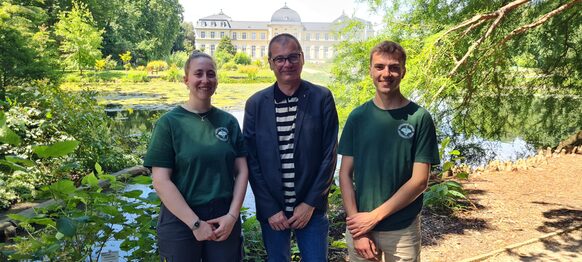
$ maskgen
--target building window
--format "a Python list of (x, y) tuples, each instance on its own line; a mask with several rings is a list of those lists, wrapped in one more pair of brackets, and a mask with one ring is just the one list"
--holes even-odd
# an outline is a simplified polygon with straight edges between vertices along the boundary
[(306, 36), (306, 40), (309, 41), (310, 41), (310, 35), (311, 37), (310, 33), (307, 33)]
[(264, 53), (266, 53), (265, 50), (266, 52), (266, 47), (265, 46), (261, 46), (261, 57), (263, 57), (267, 54)]
[(325, 33), (324, 39), (327, 40), (329, 40), (329, 34), (327, 33)]
[(213, 39), (215, 38), (215, 32), (210, 32), (210, 38)]
[(224, 32), (220, 32), (220, 37), (221, 39), (224, 38), (225, 33)]
[(252, 58), (256, 57), (256, 46), (252, 45), (254, 46), (251, 46), (251, 57), (254, 57)]
[(260, 35), (261, 40), (265, 40), (266, 38), (266, 33), (262, 32)]
[(246, 36), (246, 32), (243, 32), (242, 35), (241, 39), (242, 38), (243, 39), (247, 39)]
[(319, 47), (317, 46), (315, 47), (314, 58), (317, 59), (319, 58)]
[(326, 59), (324, 58), (329, 58), (328, 55), (328, 48), (327, 46), (323, 48), (323, 58)]
[(236, 45), (234, 45), (234, 48), (237, 52), (238, 50), (238, 46)]
[(316, 33), (316, 40), (320, 40), (320, 33)]
[(251, 39), (254, 40), (256, 39), (256, 32), (252, 32), (251, 35)]
[(202, 31), (200, 35), (200, 38), (205, 38), (206, 36), (206, 32), (204, 31)]
[(214, 21), (210, 24), (214, 27), (216, 26), (216, 22)]
[(236, 32), (232, 32), (232, 40), (236, 40), (237, 38), (237, 33)]
[(211, 51), (210, 49), (211, 53), (210, 53), (212, 57), (214, 54), (215, 49), (215, 45), (211, 45)]
[[(246, 45), (243, 45), (242, 48), (242, 52), (245, 53), (246, 53)], [(243, 34), (244, 34), (244, 33), (243, 32)]]

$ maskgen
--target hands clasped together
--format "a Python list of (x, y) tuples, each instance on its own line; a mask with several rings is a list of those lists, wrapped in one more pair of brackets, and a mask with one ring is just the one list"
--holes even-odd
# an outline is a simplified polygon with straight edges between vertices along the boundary
[(302, 203), (294, 208), (293, 216), (291, 218), (287, 219), (283, 211), (281, 211), (270, 217), (268, 220), (270, 226), (273, 230), (280, 231), (285, 230), (290, 228), (295, 229), (301, 229), (305, 227), (310, 220), (312, 215), (314, 211), (314, 207), (304, 203)]
[(192, 232), (198, 241), (212, 240), (210, 241), (224, 241), (229, 237), (232, 230), (234, 226), (238, 219), (233, 215), (227, 213), (223, 216), (206, 221), (200, 221), (200, 227)]
[(372, 239), (371, 235), (369, 234), (372, 229), (377, 225), (380, 220), (376, 214), (372, 212), (361, 212), (347, 217), (346, 221), (348, 230), (352, 236), (355, 251), (362, 257), (368, 260), (375, 261), (379, 261), (378, 255), (379, 251), (376, 246)]

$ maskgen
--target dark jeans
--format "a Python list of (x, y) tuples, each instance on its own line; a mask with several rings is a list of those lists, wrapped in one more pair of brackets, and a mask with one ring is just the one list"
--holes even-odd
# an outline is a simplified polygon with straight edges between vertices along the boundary
[[(327, 261), (328, 245), (327, 239), (329, 228), (329, 222), (325, 212), (316, 210), (308, 223), (303, 229), (294, 230), (302, 260), (300, 261), (309, 262), (314, 262)], [(272, 229), (268, 223), (261, 223), (263, 240), (267, 253), (269, 262), (279, 262), (290, 261), (290, 248), (291, 230), (277, 231)]]
[[(158, 244), (161, 262), (212, 261), (216, 261), (233, 262), (242, 260), (242, 253), (241, 224), (240, 219), (237, 221), (229, 237), (223, 241), (197, 241), (189, 227), (176, 217), (162, 204), (158, 221)], [(230, 206), (230, 199), (219, 199), (207, 204), (192, 207), (195, 213), (199, 216), (201, 220), (207, 220), (227, 214)]]

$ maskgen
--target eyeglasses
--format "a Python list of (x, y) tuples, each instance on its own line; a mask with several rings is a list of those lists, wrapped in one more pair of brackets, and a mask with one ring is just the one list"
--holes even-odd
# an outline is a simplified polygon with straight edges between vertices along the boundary
[(301, 53), (293, 53), (287, 56), (279, 56), (272, 59), (273, 63), (276, 65), (280, 66), (285, 64), (285, 61), (289, 61), (289, 63), (294, 64), (300, 63)]

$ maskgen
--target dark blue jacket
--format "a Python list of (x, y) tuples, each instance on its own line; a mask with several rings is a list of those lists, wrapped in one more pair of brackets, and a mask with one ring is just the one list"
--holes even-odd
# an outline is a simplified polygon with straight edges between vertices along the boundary
[[(296, 204), (304, 202), (320, 211), (326, 211), (328, 195), (336, 165), (336, 153), (338, 129), (338, 117), (332, 94), (328, 89), (303, 80), (301, 86), (296, 92), (299, 99), (295, 127), (294, 144)], [(255, 198), (258, 221), (266, 222), (272, 215), (284, 210), (284, 194), (276, 124), (274, 97), (275, 84), (251, 96), (246, 103), (243, 130), (246, 145), (249, 152), (248, 159), (250, 182)]]

